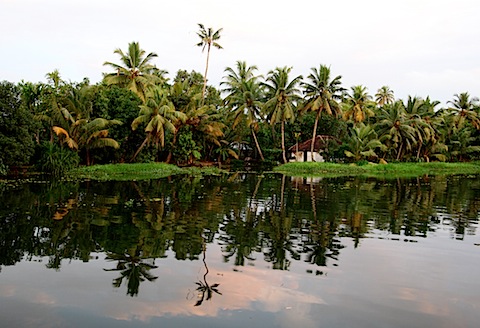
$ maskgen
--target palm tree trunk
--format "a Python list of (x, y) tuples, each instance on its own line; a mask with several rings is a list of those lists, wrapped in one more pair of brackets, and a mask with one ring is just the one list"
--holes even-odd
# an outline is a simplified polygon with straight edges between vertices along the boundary
[(139, 147), (131, 159), (130, 162), (132, 162), (140, 152), (146, 144), (148, 140), (148, 134), (147, 136), (140, 146)]
[(263, 162), (264, 160), (264, 158), (260, 147), (254, 130), (252, 127), (251, 131), (252, 129), (252, 134), (258, 151), (260, 156)]
[(281, 134), (282, 140), (281, 144), (282, 150), (283, 159), (284, 163), (287, 163), (285, 147), (285, 140), (284, 121), (282, 121), (281, 124)]
[(313, 132), (312, 136), (311, 149), (311, 156), (312, 162), (315, 162), (314, 155), (314, 147), (316, 139), (316, 135), (318, 123), (318, 121), (322, 110), (318, 109), (314, 124)]
[(395, 159), (399, 160), (402, 150), (403, 144), (402, 142), (401, 144), (397, 154), (397, 158)]
[(421, 150), (421, 144), (418, 149), (416, 158), (417, 162), (418, 162)]
[(207, 53), (206, 65), (204, 77), (204, 83), (202, 91), (202, 107), (204, 103), (205, 94), (206, 90), (207, 79), (207, 75), (209, 62), (210, 48), (210, 44), (208, 44)]
[(89, 150), (90, 149), (86, 148), (86, 162), (87, 166), (90, 166), (90, 155)]
[(166, 162), (166, 163), (170, 163), (173, 155), (173, 151), (175, 147), (177, 139), (177, 133), (178, 129), (177, 128), (173, 135), (172, 147), (171, 148), (167, 157)]

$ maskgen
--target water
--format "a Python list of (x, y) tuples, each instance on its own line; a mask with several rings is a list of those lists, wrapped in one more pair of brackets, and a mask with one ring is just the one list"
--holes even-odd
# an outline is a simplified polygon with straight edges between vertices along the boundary
[(480, 319), (480, 237), (477, 232), (480, 203), (480, 178), (474, 176), (426, 177), (409, 180), (382, 180), (359, 178), (313, 179), (294, 179), (278, 175), (236, 175), (200, 178), (177, 177), (152, 181), (103, 183), (93, 182), (56, 184), (34, 183), (3, 191), (0, 209), (0, 317), (3, 327), (242, 327), (256, 327), (477, 327)]

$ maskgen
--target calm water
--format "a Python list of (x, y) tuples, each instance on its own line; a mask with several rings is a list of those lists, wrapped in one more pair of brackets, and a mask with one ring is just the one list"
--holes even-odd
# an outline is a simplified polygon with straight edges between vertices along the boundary
[(313, 179), (294, 179), (277, 175), (239, 175), (195, 178), (181, 177), (151, 181), (112, 183), (89, 182), (72, 184), (32, 183), (1, 192), (0, 219), (0, 326), (5, 327), (364, 327), (478, 327), (480, 323), (480, 236), (478, 232), (480, 201), (480, 178), (473, 176), (432, 177), (407, 180), (382, 180), (359, 178)]

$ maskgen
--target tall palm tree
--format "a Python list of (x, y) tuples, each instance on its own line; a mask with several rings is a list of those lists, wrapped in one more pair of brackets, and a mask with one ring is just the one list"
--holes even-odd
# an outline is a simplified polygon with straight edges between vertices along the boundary
[(395, 100), (393, 89), (392, 91), (389, 87), (390, 86), (382, 86), (382, 87), (378, 89), (376, 94), (375, 95), (375, 100), (379, 106), (384, 106), (384, 105), (393, 103)]
[(470, 122), (476, 129), (480, 129), (480, 120), (479, 116), (476, 111), (479, 107), (479, 99), (475, 97), (471, 98), (468, 92), (453, 95), (456, 98), (452, 101), (446, 102), (452, 105), (449, 109), (455, 117), (455, 123), (459, 128), (462, 127), (465, 122), (466, 121)]
[(341, 98), (344, 89), (341, 86), (341, 75), (337, 76), (331, 80), (330, 73), (330, 68), (324, 65), (320, 65), (319, 69), (311, 68), (311, 74), (308, 76), (309, 82), (302, 83), (304, 90), (303, 92), (306, 98), (303, 110), (308, 111), (308, 110), (317, 112), (313, 130), (311, 148), (312, 160), (314, 160), (313, 153), (319, 118), (323, 112), (336, 117), (340, 114), (340, 107), (338, 102)]
[(281, 140), (282, 154), (284, 163), (287, 163), (285, 148), (285, 122), (293, 122), (296, 115), (296, 106), (299, 99), (300, 99), (298, 87), (303, 76), (297, 76), (290, 80), (289, 75), (291, 72), (292, 67), (286, 67), (278, 68), (269, 72), (265, 83), (261, 84), (266, 88), (266, 94), (267, 100), (263, 107), (272, 126), (279, 122), (281, 125)]
[(132, 128), (133, 130), (137, 129), (139, 125), (146, 124), (145, 131), (147, 135), (144, 141), (137, 150), (132, 159), (132, 161), (149, 141), (155, 142), (156, 144), (160, 143), (160, 147), (164, 147), (165, 141), (165, 132), (167, 130), (175, 134), (176, 130), (176, 125), (178, 121), (184, 122), (186, 119), (186, 115), (176, 109), (172, 102), (168, 98), (168, 94), (158, 86), (149, 91), (147, 94), (147, 100), (145, 104), (140, 106), (139, 116), (132, 122)]
[(262, 104), (261, 99), (262, 95), (259, 82), (258, 77), (254, 75), (254, 71), (257, 70), (257, 66), (247, 66), (246, 62), (242, 61), (237, 61), (237, 71), (229, 67), (225, 69), (227, 76), (223, 78), (226, 80), (220, 83), (226, 87), (223, 91), (227, 92), (226, 101), (227, 105), (232, 109), (234, 120), (232, 127), (235, 128), (241, 121), (245, 120), (247, 125), (250, 129), (257, 149), (263, 162), (264, 159), (263, 154), (257, 139), (256, 132), (259, 126), (258, 121), (261, 116), (261, 110)]
[(197, 34), (201, 40), (196, 46), (202, 47), (202, 53), (207, 48), (207, 55), (205, 72), (204, 77), (204, 83), (202, 91), (202, 98), (204, 100), (207, 81), (207, 74), (208, 70), (209, 62), (210, 51), (212, 46), (218, 49), (224, 48), (217, 42), (220, 38), (220, 34), (223, 29), (221, 28), (214, 32), (212, 28), (205, 28), (204, 25), (199, 23), (198, 25), (200, 29)]
[(120, 57), (121, 64), (106, 62), (102, 65), (112, 67), (116, 72), (104, 74), (104, 81), (109, 85), (115, 84), (116, 85), (127, 88), (132, 91), (144, 102), (146, 101), (146, 95), (147, 89), (157, 83), (161, 83), (166, 79), (162, 76), (167, 72), (157, 68), (150, 62), (159, 55), (153, 52), (146, 54), (145, 50), (141, 49), (138, 42), (131, 42), (129, 44), (127, 53), (125, 53), (119, 48), (114, 51), (114, 53), (119, 55)]
[(372, 97), (368, 94), (366, 86), (359, 85), (351, 87), (351, 94), (348, 95), (345, 104), (345, 110), (343, 114), (345, 120), (352, 119), (355, 125), (361, 122), (363, 122), (368, 115), (369, 117), (374, 115), (373, 108), (375, 107), (375, 103), (372, 101)]

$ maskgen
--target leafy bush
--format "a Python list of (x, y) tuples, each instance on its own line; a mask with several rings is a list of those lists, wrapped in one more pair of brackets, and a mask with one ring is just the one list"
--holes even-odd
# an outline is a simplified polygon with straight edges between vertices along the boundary
[(173, 151), (173, 155), (177, 161), (177, 163), (185, 163), (190, 164), (194, 161), (192, 160), (201, 158), (201, 147), (199, 147), (193, 138), (192, 132), (189, 128), (185, 128), (180, 131), (177, 142)]
[(78, 167), (80, 159), (77, 153), (66, 148), (63, 148), (53, 143), (49, 142), (44, 142), (41, 146), (41, 153), (40, 158), (38, 163), (38, 167), (42, 172), (51, 174), (54, 176), (60, 176), (72, 169)]
[(20, 89), (12, 83), (4, 81), (0, 83), (0, 157), (0, 174), (3, 170), (8, 171), (9, 167), (16, 166), (20, 166), (28, 163), (34, 151), (34, 141), (33, 137), (37, 123), (30, 112), (21, 105)]

